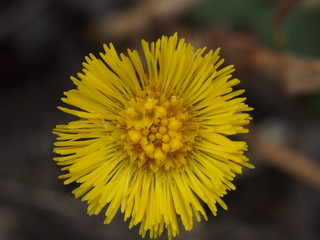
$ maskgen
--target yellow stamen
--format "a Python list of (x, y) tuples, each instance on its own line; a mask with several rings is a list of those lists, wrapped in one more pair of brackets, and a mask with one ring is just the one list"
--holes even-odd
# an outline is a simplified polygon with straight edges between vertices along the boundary
[(181, 126), (181, 122), (178, 120), (174, 118), (170, 118), (169, 121), (168, 125), (168, 129), (173, 130), (179, 130)]
[[(187, 120), (187, 115), (183, 115), (185, 111), (182, 107), (182, 100), (177, 99), (177, 97), (172, 97), (168, 99), (158, 91), (156, 87), (148, 87), (145, 89), (138, 93), (136, 98), (130, 100), (129, 107), (126, 108), (123, 120), (126, 125), (122, 127), (127, 129), (130, 141), (126, 141), (125, 137), (123, 138), (125, 147), (131, 157), (132, 161), (136, 161), (138, 168), (149, 163), (149, 168), (153, 171), (157, 171), (162, 167), (166, 169), (173, 167), (179, 167), (183, 164), (179, 159), (183, 160), (182, 156), (190, 148), (192, 138), (182, 138), (181, 126), (183, 125), (183, 121), (179, 119)], [(167, 158), (167, 153), (170, 153), (170, 158)], [(135, 109), (139, 109), (139, 115), (137, 112)]]
[(162, 143), (161, 149), (165, 152), (169, 152), (170, 150), (170, 145), (167, 143)]
[(167, 132), (167, 128), (164, 126), (160, 126), (158, 130), (159, 133), (164, 134)]

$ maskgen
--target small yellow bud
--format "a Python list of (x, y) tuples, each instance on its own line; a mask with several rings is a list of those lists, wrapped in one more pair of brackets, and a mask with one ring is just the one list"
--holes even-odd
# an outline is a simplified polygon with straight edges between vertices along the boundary
[(160, 126), (158, 130), (159, 133), (163, 134), (167, 132), (167, 128), (164, 126)]
[(158, 128), (154, 126), (153, 125), (150, 129), (150, 130), (152, 133), (156, 133), (158, 130)]
[(142, 147), (146, 145), (148, 142), (148, 140), (146, 136), (142, 136), (144, 137), (141, 137), (140, 142), (139, 142)]
[(166, 143), (170, 141), (170, 136), (168, 134), (164, 134), (162, 137), (162, 142), (166, 142)]
[(149, 143), (145, 146), (144, 150), (148, 156), (152, 155), (154, 151), (155, 148), (154, 145), (155, 144)]
[(131, 140), (133, 144), (138, 144), (142, 136), (141, 132), (140, 131), (132, 130), (129, 132), (130, 140)]
[(162, 106), (156, 106), (155, 114), (155, 118), (164, 118), (167, 114), (167, 110)]
[(147, 110), (151, 110), (155, 107), (157, 100), (150, 98), (149, 98), (144, 105), (145, 109)]
[(147, 136), (148, 136), (149, 132), (149, 129), (143, 129), (142, 131), (142, 135)]
[(167, 132), (170, 137), (174, 137), (177, 136), (178, 133), (176, 131), (170, 130), (168, 131)]
[(134, 125), (134, 129), (138, 131), (141, 131), (142, 129), (143, 128), (141, 123), (139, 123), (141, 122), (137, 123)]
[(172, 138), (169, 143), (172, 151), (176, 151), (176, 150), (180, 149), (180, 148), (182, 144), (182, 142), (176, 138)]
[(156, 139), (161, 140), (162, 138), (162, 134), (158, 132), (155, 134)]
[(151, 135), (150, 133), (148, 137), (149, 141), (153, 142), (156, 138), (155, 134), (152, 133)]
[(131, 116), (132, 118), (136, 116), (137, 114), (134, 108), (130, 107), (129, 106), (126, 110), (126, 112), (130, 118)]
[(168, 118), (164, 118), (160, 120), (162, 121), (160, 122), (162, 126), (167, 126), (169, 122), (169, 119)]
[(163, 152), (158, 146), (156, 149), (155, 147), (154, 154), (154, 159), (161, 161), (165, 159), (166, 156)]
[(175, 131), (180, 129), (181, 125), (181, 122), (178, 120), (174, 118), (170, 118), (169, 121), (168, 125), (168, 129), (172, 130), (176, 130)]
[(161, 151), (168, 152), (170, 151), (170, 145), (167, 143), (162, 143), (161, 149), (163, 150)]

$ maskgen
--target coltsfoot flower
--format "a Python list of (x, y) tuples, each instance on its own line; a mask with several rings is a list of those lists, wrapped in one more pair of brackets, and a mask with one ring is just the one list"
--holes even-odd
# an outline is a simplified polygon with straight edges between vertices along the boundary
[(247, 112), (252, 110), (245, 102), (245, 97), (239, 97), (245, 90), (233, 91), (233, 87), (240, 81), (232, 78), (233, 66), (229, 66), (219, 69), (223, 62), (219, 55), (219, 49), (205, 53), (206, 47), (196, 50), (175, 34), (169, 38), (165, 36), (150, 44), (143, 40), (142, 44), (144, 59), (140, 57), (137, 51), (128, 50), (127, 55), (123, 54), (118, 55), (113, 45), (104, 45), (105, 53), (100, 53), (100, 59), (91, 54), (85, 60), (83, 72), (78, 74), (78, 78), (70, 77), (77, 88), (64, 93), (66, 97), (61, 100), (74, 108), (59, 107), (60, 110), (81, 118), (66, 125), (57, 125), (53, 132), (58, 136), (54, 151), (61, 156), (54, 158), (66, 173), (59, 178), (65, 179), (65, 184), (75, 182), (79, 185), (73, 192), (76, 198), (82, 197), (88, 204), (88, 214), (93, 215), (98, 214), (105, 208), (105, 223), (110, 223), (118, 211), (122, 211), (125, 222), (130, 218), (129, 229), (140, 223), (140, 234), (144, 237), (149, 230), (150, 238), (157, 238), (166, 229), (170, 240), (179, 233), (179, 220), (187, 231), (192, 229), (194, 220), (207, 219), (207, 214), (202, 205), (206, 204), (215, 216), (217, 212), (217, 204), (226, 209), (228, 208), (221, 198), (230, 190), (234, 190), (233, 178), (242, 172), (242, 166), (253, 168), (244, 155), (248, 145), (244, 142), (231, 140), (226, 136), (249, 132), (243, 127), (252, 119)]

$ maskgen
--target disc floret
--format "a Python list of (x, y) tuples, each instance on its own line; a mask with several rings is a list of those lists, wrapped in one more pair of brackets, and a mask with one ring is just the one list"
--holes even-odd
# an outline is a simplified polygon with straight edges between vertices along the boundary
[(155, 87), (148, 87), (139, 93), (137, 97), (130, 100), (126, 108), (122, 113), (122, 122), (126, 124), (118, 127), (126, 130), (122, 137), (132, 163), (136, 163), (140, 167), (144, 165), (149, 166), (151, 170), (156, 171), (160, 168), (170, 169), (170, 167), (182, 167), (184, 160), (184, 156), (192, 142), (184, 137), (184, 125), (188, 120), (188, 115), (186, 110), (183, 106), (183, 101), (174, 96), (167, 97), (163, 94)]

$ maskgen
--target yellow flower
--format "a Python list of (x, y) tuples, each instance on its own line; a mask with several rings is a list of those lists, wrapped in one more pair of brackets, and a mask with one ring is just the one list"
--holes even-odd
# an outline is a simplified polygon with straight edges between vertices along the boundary
[(62, 156), (54, 158), (58, 164), (63, 166), (62, 170), (68, 172), (60, 177), (65, 180), (65, 184), (75, 182), (79, 185), (73, 192), (76, 197), (88, 202), (88, 214), (93, 215), (98, 214), (106, 206), (105, 223), (110, 223), (119, 210), (124, 214), (124, 220), (130, 219), (129, 229), (140, 223), (140, 234), (144, 237), (149, 230), (150, 238), (157, 238), (166, 229), (170, 240), (179, 233), (179, 220), (187, 231), (192, 229), (194, 218), (198, 221), (208, 218), (202, 204), (207, 204), (213, 214), (217, 213), (217, 202), (223, 209), (228, 208), (221, 198), (230, 190), (236, 189), (232, 182), (236, 174), (242, 173), (242, 166), (254, 168), (243, 154), (247, 149), (246, 142), (229, 140), (226, 136), (249, 132), (243, 126), (249, 123), (251, 117), (246, 111), (252, 110), (245, 102), (245, 97), (239, 97), (245, 90), (233, 91), (233, 87), (239, 83), (239, 79), (232, 79), (233, 65), (218, 69), (224, 61), (219, 58), (219, 49), (205, 53), (205, 48), (196, 50), (175, 34), (169, 38), (165, 36), (150, 44), (143, 40), (142, 44), (144, 59), (141, 59), (137, 51), (128, 50), (127, 55), (123, 54), (118, 55), (112, 44), (104, 46), (105, 53), (100, 53), (100, 59), (90, 54), (83, 66), (83, 73), (78, 73), (78, 79), (71, 77), (77, 88), (64, 93), (66, 97), (61, 100), (75, 109), (58, 107), (63, 111), (81, 118), (66, 125), (57, 125), (53, 132), (58, 135), (54, 151)]

